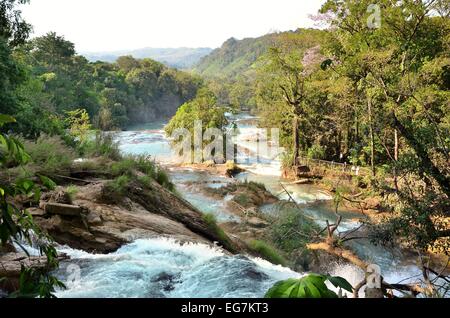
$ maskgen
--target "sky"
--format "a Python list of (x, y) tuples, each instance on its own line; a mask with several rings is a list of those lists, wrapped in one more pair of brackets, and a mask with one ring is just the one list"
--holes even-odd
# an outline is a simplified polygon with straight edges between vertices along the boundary
[(187, 47), (219, 47), (223, 42), (231, 37), (239, 39), (247, 37), (257, 37), (275, 31), (295, 30), (299, 27), (314, 27), (314, 22), (309, 18), (309, 14), (316, 14), (324, 0), (31, 0), (30, 4), (22, 6), (23, 17), (34, 26), (33, 36), (41, 36), (50, 31), (56, 32), (75, 44), (78, 52), (101, 52), (136, 49), (145, 47), (164, 48)]

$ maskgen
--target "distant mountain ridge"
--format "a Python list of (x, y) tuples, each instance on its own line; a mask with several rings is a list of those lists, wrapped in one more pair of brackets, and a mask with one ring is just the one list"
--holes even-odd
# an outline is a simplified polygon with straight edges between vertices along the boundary
[(126, 55), (130, 55), (137, 59), (150, 58), (167, 65), (167, 66), (182, 69), (186, 69), (190, 68), (196, 64), (205, 56), (214, 51), (210, 48), (191, 48), (181, 47), (179, 48), (145, 48), (133, 50), (126, 50), (107, 52), (91, 52), (81, 53), (81, 55), (85, 56), (88, 60), (93, 62), (98, 61), (111, 62), (115, 62), (118, 57)]
[(256, 38), (246, 38), (239, 40), (232, 38), (228, 39), (221, 47), (214, 50), (208, 55), (201, 58), (200, 61), (192, 68), (195, 72), (203, 76), (210, 77), (218, 77), (231, 78), (251, 72), (254, 65), (258, 58), (267, 53), (270, 47), (274, 47), (281, 38), (288, 36), (301, 38), (302, 35), (311, 35), (312, 41), (306, 41), (302, 45), (309, 47), (313, 47), (319, 43), (324, 31), (313, 29), (296, 29), (298, 30), (266, 34)]

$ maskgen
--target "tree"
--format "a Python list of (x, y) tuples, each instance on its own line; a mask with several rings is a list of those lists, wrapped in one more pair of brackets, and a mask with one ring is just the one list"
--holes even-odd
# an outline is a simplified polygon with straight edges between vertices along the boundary
[[(303, 32), (298, 34), (296, 33), (280, 36), (278, 40), (265, 56), (260, 60), (259, 76), (257, 88), (258, 109), (272, 113), (274, 105), (282, 109), (280, 120), (275, 127), (282, 127), (285, 131), (285, 135), (290, 136), (293, 151), (291, 165), (298, 166), (298, 160), (301, 150), (306, 150), (309, 143), (307, 136), (309, 132), (307, 128), (312, 105), (308, 102), (309, 88), (312, 73), (318, 66), (318, 59), (320, 55), (316, 45), (321, 42), (321, 37), (314, 38), (316, 33)], [(281, 99), (285, 105), (280, 105)], [(263, 122), (263, 125), (269, 123)]]
[(0, 0), (0, 39), (6, 40), (8, 45), (11, 47), (15, 47), (18, 45), (23, 44), (28, 37), (32, 29), (31, 25), (27, 23), (22, 19), (20, 10), (17, 10), (16, 5), (29, 3), (29, 0)]
[[(20, 279), (20, 289), (11, 296), (18, 297), (54, 297), (55, 287), (65, 288), (64, 284), (54, 277), (48, 274), (49, 271), (58, 267), (58, 261), (56, 249), (51, 244), (51, 238), (43, 233), (35, 224), (31, 215), (26, 211), (17, 207), (13, 202), (12, 204), (10, 199), (20, 194), (31, 197), (38, 201), (40, 196), (40, 187), (27, 178), (10, 183), (0, 182), (0, 237), (1, 249), (12, 243), (15, 243), (22, 247), (23, 241), (33, 246), (33, 234), (37, 237), (38, 246), (40, 254), (46, 256), (47, 260), (47, 269), (42, 270), (22, 267)], [(0, 134), (0, 167), (4, 167), (8, 162), (12, 161), (19, 165), (25, 164), (30, 158), (19, 141), (5, 134)], [(8, 123), (14, 123), (15, 119), (6, 115), (0, 114), (0, 127)], [(44, 176), (39, 176), (40, 180), (45, 187), (52, 189), (55, 185), (52, 181)], [(23, 248), (24, 252), (28, 255), (27, 249)]]
[[(450, 27), (449, 20), (442, 15), (442, 1), (435, 0), (419, 1), (397, 1), (383, 0), (378, 3), (381, 13), (382, 23), (373, 29), (368, 23), (371, 17), (370, 1), (338, 1), (330, 0), (325, 3), (321, 11), (333, 15), (332, 23), (336, 28), (333, 42), (330, 46), (331, 59), (329, 64), (340, 74), (349, 78), (358, 85), (358, 89), (369, 107), (367, 115), (370, 130), (371, 150), (371, 161), (374, 162), (375, 142), (383, 145), (388, 165), (395, 175), (395, 185), (394, 190), (382, 182), (384, 191), (392, 192), (399, 197), (402, 203), (396, 206), (398, 214), (390, 219), (390, 233), (403, 237), (408, 244), (424, 250), (432, 245), (440, 238), (449, 236), (449, 231), (444, 229), (440, 220), (448, 211), (450, 192), (450, 183), (448, 165), (449, 146), (448, 141), (449, 129), (448, 120), (449, 94), (447, 82), (449, 65), (449, 50), (448, 43)], [(380, 127), (375, 129), (373, 116), (374, 112), (382, 113), (381, 121), (376, 124)], [(400, 176), (403, 184), (398, 184)], [(434, 14), (441, 11), (441, 16)]]
[(23, 70), (17, 64), (12, 57), (11, 50), (7, 44), (7, 42), (0, 37), (0, 102), (2, 113), (13, 114), (17, 111), (19, 101), (17, 97), (16, 91), (20, 84), (24, 82), (25, 76)]
[(199, 91), (195, 99), (182, 105), (178, 110), (176, 114), (165, 128), (165, 132), (170, 136), (178, 128), (186, 129), (193, 133), (195, 125), (195, 121), (202, 121), (203, 127), (202, 126), (203, 131), (207, 128), (213, 128), (224, 129), (228, 122), (225, 116), (225, 109), (217, 105), (217, 100), (214, 94), (206, 88), (199, 89)]

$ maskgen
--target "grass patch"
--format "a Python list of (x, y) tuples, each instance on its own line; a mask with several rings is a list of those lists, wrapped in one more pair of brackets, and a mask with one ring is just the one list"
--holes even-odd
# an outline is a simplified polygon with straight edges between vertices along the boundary
[[(271, 225), (269, 231), (270, 239), (277, 248), (288, 254), (300, 249), (304, 249), (308, 243), (310, 243), (315, 234), (320, 232), (320, 227), (312, 220), (303, 216), (302, 212), (292, 203), (283, 203), (279, 206), (279, 210), (277, 213), (278, 217)], [(288, 235), (285, 233), (291, 233)]]
[(234, 197), (233, 200), (234, 201), (240, 205), (244, 207), (249, 207), (251, 205), (251, 201), (247, 194), (241, 193)]
[(223, 245), (226, 248), (231, 251), (235, 250), (234, 249), (232, 244), (229, 238), (223, 230), (217, 223), (216, 217), (214, 215), (210, 214), (205, 214), (204, 216), (203, 214), (203, 219), (207, 225), (210, 230), (214, 233)]
[(114, 140), (112, 134), (97, 131), (94, 139), (88, 141), (81, 145), (79, 149), (80, 155), (91, 158), (94, 157), (105, 157), (112, 160), (117, 161), (122, 158), (118, 145)]
[(250, 190), (254, 192), (265, 191), (267, 191), (266, 186), (262, 183), (260, 183), (252, 181), (248, 182), (246, 179), (242, 184), (248, 188)]
[(278, 251), (267, 243), (259, 240), (253, 240), (249, 242), (248, 241), (248, 246), (251, 250), (259, 255), (263, 258), (269, 261), (274, 264), (286, 266), (287, 262), (287, 260), (278, 253)]
[(42, 173), (48, 175), (61, 174), (65, 174), (69, 171), (76, 156), (75, 152), (69, 147), (65, 143), (59, 136), (49, 136), (43, 135), (34, 142), (32, 141), (25, 141), (24, 145), (26, 152), (30, 155), (31, 159), (30, 163), (36, 171), (36, 173)]
[(123, 176), (127, 176), (130, 178), (137, 179), (142, 185), (150, 186), (150, 181), (152, 180), (140, 177), (136, 177), (137, 173), (135, 172), (139, 172), (152, 179), (165, 188), (173, 192), (175, 188), (174, 184), (170, 180), (168, 174), (162, 169), (155, 164), (149, 157), (143, 156), (128, 156), (123, 158), (119, 161), (112, 163), (109, 168), (111, 174), (115, 177)]
[(74, 185), (71, 185), (67, 187), (65, 191), (69, 196), (71, 201), (73, 201), (79, 191), (78, 187)]

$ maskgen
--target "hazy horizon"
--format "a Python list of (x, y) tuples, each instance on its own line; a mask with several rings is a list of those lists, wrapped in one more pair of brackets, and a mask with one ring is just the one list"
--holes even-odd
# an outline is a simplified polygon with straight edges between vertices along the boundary
[(316, 14), (324, 0), (308, 2), (293, 0), (262, 0), (258, 1), (222, 0), (213, 1), (207, 0), (168, 0), (162, 1), (118, 0), (31, 0), (30, 4), (22, 6), (23, 16), (35, 28), (32, 37), (40, 36), (53, 31), (75, 44), (78, 53), (98, 53), (135, 50), (145, 48), (216, 48), (231, 37), (238, 39), (261, 36), (270, 32), (294, 30), (301, 27), (314, 27), (314, 22), (309, 19), (309, 15)]

